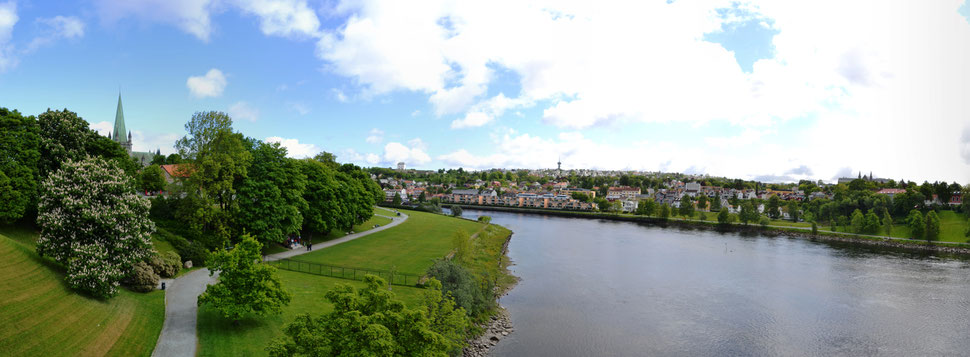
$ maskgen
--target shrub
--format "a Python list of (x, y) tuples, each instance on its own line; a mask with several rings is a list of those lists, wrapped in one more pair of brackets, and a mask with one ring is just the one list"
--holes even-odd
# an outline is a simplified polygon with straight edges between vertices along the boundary
[(178, 237), (179, 238), (169, 240), (180, 256), (182, 261), (192, 261), (194, 266), (204, 266), (210, 252), (205, 248), (203, 244), (194, 241), (190, 242), (184, 238)]
[(162, 258), (165, 262), (166, 268), (165, 272), (160, 274), (161, 276), (169, 278), (173, 277), (179, 273), (182, 267), (182, 261), (180, 256), (175, 252), (170, 251), (163, 254)]
[(126, 285), (130, 287), (133, 291), (142, 292), (148, 292), (153, 291), (158, 284), (160, 278), (149, 264), (145, 262), (137, 262), (133, 267), (132, 271), (124, 281)]
[(489, 216), (479, 216), (478, 219), (478, 221), (485, 224), (489, 224), (491, 221), (491, 217)]
[(165, 262), (162, 257), (158, 254), (153, 254), (144, 260), (144, 261), (152, 270), (156, 274), (161, 276), (166, 269)]
[(457, 305), (463, 308), (468, 314), (473, 315), (486, 311), (490, 306), (493, 301), (488, 295), (488, 290), (483, 289), (483, 287), (467, 269), (454, 261), (446, 260), (438, 260), (427, 270), (427, 275), (440, 281), (442, 285), (442, 292), (451, 295)]
[(462, 214), (462, 208), (459, 206), (457, 205), (453, 205), (450, 207), (451, 211), (451, 215), (455, 217), (460, 217)]
[(770, 224), (770, 220), (768, 217), (762, 216), (759, 222), (762, 228), (768, 228), (766, 227)]
[(812, 235), (817, 235), (818, 233), (818, 227), (817, 223), (813, 221), (811, 227), (812, 231)]

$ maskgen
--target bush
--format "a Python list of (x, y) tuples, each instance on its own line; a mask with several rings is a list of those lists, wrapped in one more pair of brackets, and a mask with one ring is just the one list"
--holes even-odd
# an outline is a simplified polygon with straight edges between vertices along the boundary
[(489, 216), (479, 216), (478, 219), (478, 221), (485, 224), (489, 224), (491, 221), (491, 217)]
[(770, 219), (767, 217), (762, 216), (759, 222), (762, 228), (767, 228), (767, 227), (770, 223)]
[(168, 239), (168, 240), (176, 250), (182, 261), (192, 261), (194, 266), (204, 266), (210, 252), (200, 243), (195, 241), (191, 242), (179, 236), (168, 236), (176, 238)]
[(451, 215), (455, 217), (460, 217), (462, 214), (462, 209), (460, 206), (456, 205), (453, 205), (449, 208), (451, 208)]
[(169, 278), (174, 277), (180, 271), (182, 264), (181, 259), (177, 253), (173, 252), (168, 252), (163, 255), (154, 255), (147, 259), (146, 262), (156, 274), (162, 277)]
[(812, 230), (812, 235), (817, 235), (818, 233), (818, 227), (817, 223), (813, 221), (811, 226)]
[(140, 292), (148, 292), (153, 291), (158, 284), (160, 278), (153, 270), (152, 266), (145, 262), (139, 262), (134, 265), (131, 274), (124, 280), (125, 284), (135, 291)]
[(457, 305), (463, 308), (469, 315), (473, 315), (484, 312), (490, 307), (494, 300), (489, 298), (489, 291), (482, 288), (487, 285), (480, 284), (470, 272), (464, 267), (454, 261), (446, 260), (437, 260), (428, 270), (427, 275), (436, 279), (442, 283), (442, 293), (451, 295)]

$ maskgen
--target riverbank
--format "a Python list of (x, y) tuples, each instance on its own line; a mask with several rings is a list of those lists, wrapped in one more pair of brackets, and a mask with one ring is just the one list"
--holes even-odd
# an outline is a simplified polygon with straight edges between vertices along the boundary
[(495, 287), (495, 310), (487, 320), (478, 324), (481, 333), (468, 339), (467, 345), (462, 351), (462, 356), (469, 357), (478, 357), (487, 356), (490, 349), (496, 345), (502, 339), (512, 333), (514, 329), (508, 311), (498, 303), (499, 299), (507, 294), (518, 282), (519, 278), (511, 274), (508, 268), (511, 264), (508, 255), (508, 249), (513, 232), (510, 231), (501, 247), (498, 263), (498, 271), (501, 276)]
[(511, 207), (470, 205), (466, 204), (458, 204), (463, 208), (503, 212), (538, 214), (574, 218), (597, 219), (643, 223), (664, 227), (676, 227), (690, 229), (704, 229), (725, 232), (758, 233), (770, 235), (783, 235), (794, 238), (801, 238), (811, 240), (864, 245), (913, 251), (919, 252), (970, 257), (970, 243), (933, 242), (878, 236), (861, 235), (829, 231), (820, 229), (814, 236), (809, 229), (793, 227), (769, 226), (765, 227), (755, 224), (744, 225), (737, 223), (723, 225), (716, 222), (695, 220), (690, 221), (673, 218), (664, 220), (657, 217), (626, 215), (594, 212), (553, 210)]

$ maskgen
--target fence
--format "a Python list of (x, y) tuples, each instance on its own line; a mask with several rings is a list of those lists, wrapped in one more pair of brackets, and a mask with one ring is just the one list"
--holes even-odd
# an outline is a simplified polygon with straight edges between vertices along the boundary
[(413, 286), (418, 284), (421, 278), (420, 276), (382, 270), (347, 267), (338, 266), (290, 259), (282, 259), (274, 261), (266, 262), (280, 269), (330, 277), (340, 278), (354, 280), (363, 280), (364, 276), (369, 274), (378, 276), (394, 285), (407, 286)]

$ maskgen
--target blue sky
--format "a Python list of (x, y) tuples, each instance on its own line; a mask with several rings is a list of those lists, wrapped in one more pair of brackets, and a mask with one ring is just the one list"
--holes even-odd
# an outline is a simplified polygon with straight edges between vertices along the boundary
[(236, 129), (249, 136), (283, 143), (295, 158), (330, 150), (341, 160), (368, 166), (389, 166), (404, 160), (410, 167), (521, 168), (553, 167), (560, 156), (566, 168), (665, 170), (770, 180), (829, 179), (860, 170), (898, 179), (970, 182), (970, 111), (966, 103), (970, 34), (970, 8), (962, 1), (939, 1), (917, 7), (906, 1), (841, 6), (840, 2), (702, 1), (605, 2), (593, 8), (587, 2), (499, 1), (487, 7), (445, 1), (408, 4), (375, 1), (239, 0), (167, 1), (50, 1), (0, 0), (0, 105), (35, 115), (50, 107), (74, 110), (101, 131), (111, 128), (118, 91), (122, 92), (128, 128), (135, 131), (135, 149), (170, 151), (194, 111), (225, 110), (234, 117)]

